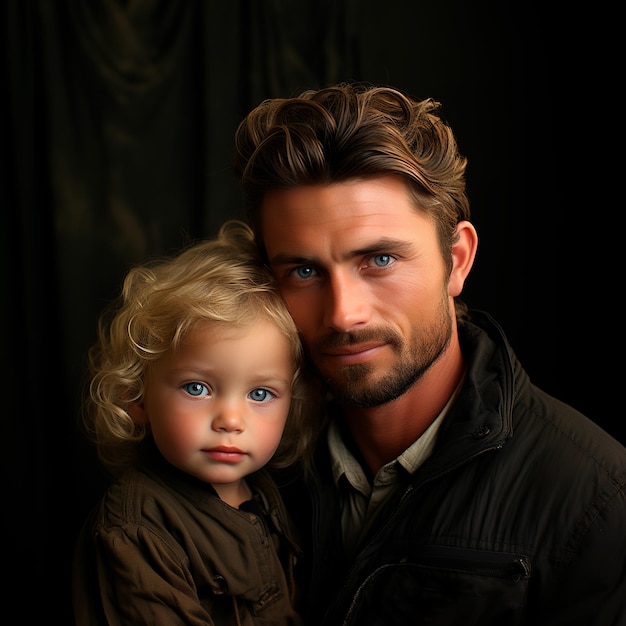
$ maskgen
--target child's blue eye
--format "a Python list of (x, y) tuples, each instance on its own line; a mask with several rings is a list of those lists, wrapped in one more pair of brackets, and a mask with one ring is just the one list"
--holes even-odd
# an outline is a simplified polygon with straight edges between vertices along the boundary
[(202, 383), (198, 382), (191, 382), (185, 384), (182, 388), (190, 395), (195, 397), (199, 397), (204, 395), (208, 395), (209, 391), (206, 385)]
[(257, 402), (263, 402), (268, 400), (275, 396), (274, 394), (268, 390), (263, 388), (258, 388), (253, 390), (249, 393), (249, 397), (253, 400)]

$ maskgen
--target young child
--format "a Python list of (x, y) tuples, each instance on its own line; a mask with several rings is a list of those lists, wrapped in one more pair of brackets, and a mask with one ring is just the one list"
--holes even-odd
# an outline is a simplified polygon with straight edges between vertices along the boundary
[(77, 540), (73, 577), (73, 601), (77, 626), (89, 624), (280, 625), (301, 624), (294, 607), (293, 566), (299, 549), (290, 533), (286, 511), (265, 465), (271, 460), (278, 467), (288, 467), (303, 458), (312, 434), (304, 413), (304, 384), (300, 375), (301, 349), (296, 327), (256, 255), (252, 231), (239, 221), (226, 222), (216, 239), (197, 244), (171, 259), (133, 268), (126, 277), (119, 304), (99, 321), (98, 341), (89, 352), (90, 383), (85, 422), (102, 462), (116, 476)]

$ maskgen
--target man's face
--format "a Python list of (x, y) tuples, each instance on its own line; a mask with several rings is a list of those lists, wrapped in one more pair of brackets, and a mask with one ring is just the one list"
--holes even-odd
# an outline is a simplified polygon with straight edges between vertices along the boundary
[(453, 296), (449, 293), (445, 269), (433, 221), (414, 207), (403, 179), (395, 175), (380, 178), (272, 191), (266, 195), (261, 210), (262, 235), (269, 261), (281, 294), (300, 331), (304, 345), (313, 364), (340, 400), (348, 405), (375, 406), (386, 403), (402, 395), (445, 350), (450, 340), (454, 315)]

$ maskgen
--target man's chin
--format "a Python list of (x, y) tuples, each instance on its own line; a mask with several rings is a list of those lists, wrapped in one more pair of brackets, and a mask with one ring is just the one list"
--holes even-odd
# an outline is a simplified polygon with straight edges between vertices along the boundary
[(333, 390), (333, 391), (342, 390), (346, 392), (359, 394), (365, 391), (368, 387), (372, 385), (372, 372), (370, 367), (365, 367), (361, 365), (357, 365), (342, 368), (340, 371), (335, 370), (330, 373), (323, 373), (322, 377)]
[(362, 378), (358, 383), (352, 380), (344, 378), (326, 380), (329, 389), (334, 398), (341, 404), (345, 406), (366, 407), (372, 406), (372, 389), (367, 385), (365, 385)]

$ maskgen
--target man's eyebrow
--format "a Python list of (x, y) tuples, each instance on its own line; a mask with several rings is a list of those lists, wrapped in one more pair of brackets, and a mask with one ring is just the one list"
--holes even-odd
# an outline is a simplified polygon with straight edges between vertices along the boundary
[(366, 246), (350, 251), (349, 256), (363, 256), (388, 252), (402, 252), (407, 251), (412, 247), (412, 243), (405, 240), (389, 238), (383, 238)]
[(306, 257), (294, 255), (287, 253), (278, 253), (272, 257), (267, 260), (271, 266), (280, 265), (302, 265), (313, 264), (315, 263), (315, 259), (311, 257)]
[[(346, 258), (351, 258), (376, 254), (387, 253), (401, 253), (407, 251), (412, 247), (412, 243), (405, 240), (390, 238), (383, 238), (363, 247), (348, 251), (345, 255)], [(317, 257), (307, 257), (295, 254), (285, 253), (279, 252), (268, 260), (271, 266), (284, 265), (313, 265), (318, 263)]]

